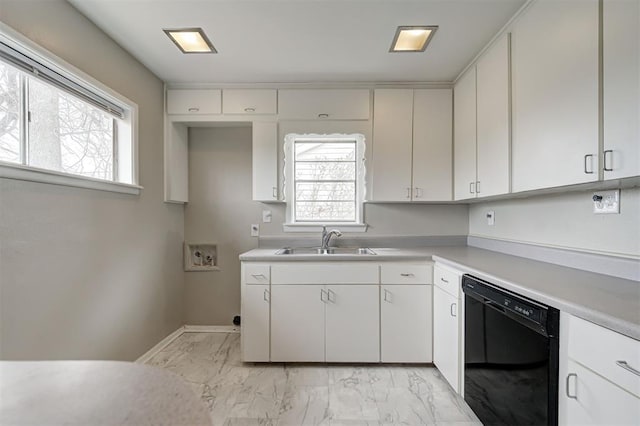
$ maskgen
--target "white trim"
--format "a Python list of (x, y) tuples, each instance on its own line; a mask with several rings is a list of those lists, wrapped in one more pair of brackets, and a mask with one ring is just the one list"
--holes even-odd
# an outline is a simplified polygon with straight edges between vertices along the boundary
[(214, 326), (192, 325), (186, 325), (182, 328), (184, 333), (240, 333), (240, 326)]
[(104, 180), (54, 171), (16, 164), (4, 163), (0, 163), (0, 178), (35, 182), (65, 186), (128, 194), (135, 195), (139, 195), (143, 188), (142, 186)]
[(335, 228), (345, 232), (362, 233), (367, 232), (368, 224), (344, 223), (326, 222), (328, 223), (315, 224), (293, 223), (283, 223), (283, 232), (304, 233), (318, 233), (322, 231), (322, 227), (326, 226), (329, 228)]
[(160, 352), (171, 343), (180, 336), (184, 333), (184, 326), (182, 326), (167, 336), (157, 344), (148, 351), (141, 356), (135, 361), (136, 363), (145, 364), (154, 356)]

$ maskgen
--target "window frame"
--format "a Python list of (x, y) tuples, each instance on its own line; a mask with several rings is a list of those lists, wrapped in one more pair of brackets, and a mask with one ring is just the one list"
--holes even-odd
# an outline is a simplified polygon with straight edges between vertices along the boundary
[[(43, 65), (77, 85), (96, 94), (109, 102), (123, 109), (123, 118), (119, 119), (114, 115), (113, 175), (111, 180), (101, 179), (31, 166), (27, 164), (0, 161), (0, 178), (35, 182), (129, 194), (139, 195), (143, 187), (139, 185), (138, 166), (138, 105), (58, 57), (9, 27), (0, 21), (0, 42), (30, 59)], [(25, 140), (21, 136), (21, 161), (27, 154), (24, 150)], [(26, 120), (26, 111), (23, 107), (20, 112), (22, 121)], [(22, 71), (26, 75), (25, 80), (29, 78), (29, 74)], [(41, 80), (55, 88), (57, 86)], [(25, 95), (23, 86), (23, 100)]]
[[(284, 200), (286, 204), (286, 218), (283, 228), (285, 232), (314, 232), (319, 231), (325, 226), (339, 228), (348, 232), (365, 232), (368, 226), (364, 221), (364, 204), (366, 193), (365, 136), (360, 133), (306, 134), (290, 133), (284, 136), (284, 157), (283, 188)], [(340, 222), (334, 221), (295, 221), (295, 179), (294, 175), (295, 159), (294, 149), (296, 140), (312, 141), (317, 140), (318, 142), (327, 141), (355, 141), (356, 145), (356, 197), (355, 201), (356, 215), (355, 221)]]

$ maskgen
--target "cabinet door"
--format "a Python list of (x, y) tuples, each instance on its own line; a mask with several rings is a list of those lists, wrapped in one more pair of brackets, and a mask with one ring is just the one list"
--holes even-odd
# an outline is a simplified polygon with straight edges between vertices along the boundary
[(512, 35), (513, 129), (512, 154), (512, 184), (514, 192), (589, 182), (598, 180), (598, 41), (599, 13), (597, 0), (577, 1), (536, 1), (516, 23)]
[(604, 179), (614, 179), (640, 175), (640, 2), (636, 0), (604, 0), (603, 5), (603, 59), (604, 157)]
[(277, 145), (277, 136), (278, 134), (276, 122), (253, 122), (252, 151), (253, 201), (273, 201), (278, 200)]
[(332, 285), (327, 287), (326, 322), (326, 362), (378, 362), (380, 358), (379, 335), (379, 285)]
[(477, 178), (476, 191), (479, 197), (489, 196), (508, 193), (510, 184), (510, 110), (509, 67), (509, 33), (497, 41), (478, 62), (476, 70), (477, 76)]
[(325, 290), (323, 285), (272, 285), (271, 293), (271, 361), (286, 362), (325, 362), (325, 338)]
[(369, 120), (370, 110), (370, 89), (285, 89), (278, 91), (278, 113), (280, 119), (301, 119), (312, 120), (316, 119), (335, 120)]
[(413, 201), (452, 201), (452, 182), (453, 178), (452, 161), (452, 128), (453, 102), (451, 89), (414, 90), (413, 123), (413, 153), (412, 157), (413, 185)]
[(246, 362), (269, 362), (269, 285), (251, 285), (243, 284), (242, 289), (242, 307), (241, 311), (242, 319), (241, 331), (242, 349), (242, 359)]
[(432, 362), (432, 285), (382, 285), (381, 290), (381, 361), (394, 363), (398, 362), (419, 363), (425, 363)]
[(434, 287), (433, 304), (434, 315), (433, 332), (433, 343), (434, 347), (433, 356), (434, 363), (444, 377), (456, 392), (460, 392), (460, 371), (459, 342), (459, 319), (458, 314), (461, 310), (459, 309), (458, 300), (437, 287)]
[(275, 114), (277, 106), (277, 91), (274, 89), (252, 89), (248, 90), (240, 89), (225, 89), (223, 92), (223, 114)]
[(169, 89), (167, 92), (167, 114), (187, 114), (191, 115), (200, 114), (221, 114), (221, 91), (210, 89), (189, 90), (177, 89)]
[(411, 201), (412, 173), (412, 143), (413, 131), (412, 127), (413, 115), (413, 89), (380, 89), (374, 92), (373, 152), (372, 183), (372, 201)]
[(567, 425), (637, 425), (640, 418), (640, 399), (629, 393), (597, 374), (570, 359), (568, 363), (569, 377), (561, 377), (560, 380), (565, 380), (568, 386), (564, 395), (559, 396), (565, 400), (565, 404), (560, 404), (567, 411), (559, 413), (560, 421), (564, 419)]
[(476, 167), (476, 72), (474, 66), (458, 81), (454, 88), (454, 200), (461, 200), (475, 197)]

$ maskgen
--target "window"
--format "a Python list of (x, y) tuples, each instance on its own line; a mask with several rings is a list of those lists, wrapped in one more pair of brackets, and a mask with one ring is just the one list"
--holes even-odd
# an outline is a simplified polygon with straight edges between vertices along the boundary
[[(0, 32), (0, 177), (4, 177), (64, 184), (133, 193), (138, 193), (140, 188), (135, 185), (133, 138), (133, 122), (135, 105), (131, 105), (60, 67), (25, 44)], [(106, 187), (100, 181), (114, 185), (135, 186), (135, 190)]]
[(351, 135), (306, 135), (288, 134), (285, 139), (285, 195), (287, 202), (288, 224), (301, 226), (308, 225), (339, 224), (343, 226), (363, 225), (364, 175), (364, 136), (359, 134)]

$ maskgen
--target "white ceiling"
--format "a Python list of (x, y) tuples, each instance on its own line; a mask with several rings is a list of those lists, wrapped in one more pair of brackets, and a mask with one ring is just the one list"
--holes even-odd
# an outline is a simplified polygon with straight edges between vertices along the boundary
[[(252, 83), (345, 82), (433, 82), (452, 81), (519, 8), (526, 0), (193, 0), (68, 0), (79, 10), (167, 83)], [(424, 53), (388, 53), (389, 48), (397, 27), (402, 25), (438, 25), (439, 29)], [(220, 54), (183, 55), (163, 32), (162, 28), (177, 28), (182, 27), (202, 27)]]

